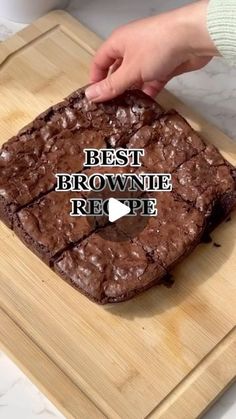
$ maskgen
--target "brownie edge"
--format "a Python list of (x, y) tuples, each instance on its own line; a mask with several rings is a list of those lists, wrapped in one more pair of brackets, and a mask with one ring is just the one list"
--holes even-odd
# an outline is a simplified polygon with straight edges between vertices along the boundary
[(54, 266), (55, 271), (67, 282), (89, 298), (98, 303), (102, 304), (120, 302), (131, 298), (156, 284), (160, 283), (163, 278), (167, 273), (163, 267), (157, 262), (153, 261), (145, 251), (142, 246), (127, 239), (126, 235), (122, 235), (114, 225), (105, 227), (102, 236), (97, 233), (94, 233), (79, 244), (66, 251), (55, 261)]

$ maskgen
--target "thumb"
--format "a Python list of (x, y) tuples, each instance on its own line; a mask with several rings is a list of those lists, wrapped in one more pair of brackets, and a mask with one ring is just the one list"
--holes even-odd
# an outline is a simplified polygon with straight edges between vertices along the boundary
[(121, 65), (114, 73), (110, 74), (103, 80), (90, 86), (86, 89), (85, 94), (88, 100), (95, 102), (107, 101), (108, 100), (114, 98), (122, 93), (133, 85), (135, 84), (135, 76), (133, 76), (129, 70), (126, 65)]

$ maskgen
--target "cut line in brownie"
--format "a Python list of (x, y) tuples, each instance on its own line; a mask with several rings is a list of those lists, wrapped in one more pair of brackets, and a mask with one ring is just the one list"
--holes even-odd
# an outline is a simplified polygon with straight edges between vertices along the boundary
[[(206, 147), (206, 149), (180, 166), (173, 175), (173, 190), (185, 201), (195, 206), (199, 211), (204, 212), (209, 217), (215, 205), (219, 206), (222, 201), (222, 210), (224, 210), (226, 217), (228, 212), (232, 209), (236, 203), (235, 170), (222, 156), (214, 146), (210, 145)], [(227, 198), (228, 196), (228, 203), (226, 204)]]
[[(129, 91), (114, 100), (97, 105), (88, 102), (82, 88), (68, 97), (65, 101), (52, 107), (37, 118), (15, 137), (4, 144), (0, 152), (0, 218), (11, 227), (14, 218), (14, 229), (24, 243), (43, 260), (57, 271), (65, 280), (94, 301), (101, 303), (118, 302), (128, 299), (155, 284), (162, 284), (169, 271), (200, 242), (204, 234), (213, 228), (236, 206), (236, 171), (213, 146), (206, 146), (203, 140), (177, 112), (163, 112), (162, 107), (140, 91)], [(172, 173), (173, 192), (145, 193), (140, 195), (157, 199), (158, 216), (149, 218), (147, 223), (134, 235), (132, 229), (136, 228), (132, 218), (126, 217), (111, 225), (107, 225), (103, 217), (94, 219), (70, 217), (70, 198), (87, 197), (86, 193), (62, 192), (54, 191), (56, 181), (55, 172), (83, 173), (84, 148), (95, 148), (114, 147), (145, 148), (145, 153), (141, 167), (134, 172)], [(86, 169), (86, 173), (117, 173), (132, 172), (132, 168), (98, 168)], [(112, 197), (104, 190), (103, 198)]]
[(84, 160), (84, 148), (102, 148), (106, 147), (106, 143), (102, 134), (92, 130), (85, 130), (72, 132), (66, 129), (60, 134), (48, 139), (41, 136), (25, 136), (23, 134), (20, 138), (5, 144), (0, 152), (0, 214), (5, 214), (4, 218), (6, 223), (11, 226), (14, 214), (17, 210), (33, 201), (53, 189), (56, 184), (55, 173), (68, 173), (79, 172), (83, 170)]
[[(80, 241), (91, 234), (97, 227), (101, 227), (109, 223), (107, 215), (90, 217), (82, 216), (70, 216), (72, 205), (70, 199), (86, 199), (90, 198), (107, 200), (111, 197), (118, 199), (132, 197), (132, 198), (140, 196), (142, 192), (122, 192), (118, 190), (113, 193), (106, 188), (100, 192), (62, 192), (52, 191), (22, 209), (15, 214), (13, 224), (13, 228), (15, 232), (28, 247), (49, 265), (57, 254), (72, 244)], [(120, 174), (128, 172), (132, 173), (135, 172), (135, 168), (129, 167), (115, 167), (111, 168), (105, 167), (94, 167), (86, 170), (86, 175), (90, 176), (96, 173), (101, 174), (109, 173)]]
[(59, 253), (70, 245), (81, 240), (89, 235), (96, 229), (97, 225), (96, 219), (92, 217), (88, 222), (88, 217), (82, 217), (78, 216), (74, 217), (70, 216), (71, 208), (70, 198), (85, 198), (81, 193), (69, 192), (60, 192), (52, 191), (29, 206), (20, 210), (14, 217), (13, 226), (15, 232), (28, 247), (46, 263), (50, 264), (54, 256)]
[[(80, 100), (76, 101), (76, 108), (77, 112), (86, 113), (87, 122), (94, 128), (100, 130), (105, 130), (108, 145), (112, 147), (121, 147), (125, 146), (131, 136), (139, 129), (143, 126), (151, 124), (155, 120), (159, 118), (164, 112), (163, 108), (158, 103), (141, 91), (136, 89), (127, 91), (121, 95), (113, 99), (106, 102), (97, 104), (89, 102), (85, 96), (85, 89), (83, 88), (78, 91), (80, 94)], [(76, 98), (78, 93), (75, 92), (67, 98), (68, 100), (73, 102)]]
[[(134, 238), (134, 241), (142, 246), (145, 251), (151, 256), (154, 261), (158, 261), (165, 269), (170, 270), (175, 263), (183, 258), (194, 247), (198, 244), (205, 230), (206, 224), (205, 216), (197, 210), (183, 201), (172, 192), (155, 192), (147, 194), (148, 197), (157, 199), (158, 216), (148, 218), (147, 226)], [(131, 217), (124, 217), (116, 222), (117, 228), (123, 232), (132, 231), (129, 225), (132, 221)]]
[(127, 145), (128, 148), (145, 148), (145, 154), (141, 159), (143, 166), (149, 171), (155, 170), (156, 172), (163, 173), (171, 173), (179, 166), (190, 158), (204, 150), (205, 145), (198, 133), (194, 131), (184, 118), (174, 111), (169, 111), (151, 124), (151, 125), (143, 127), (134, 134), (129, 141)]
[(142, 93), (137, 91), (125, 93), (118, 98), (104, 104), (95, 105), (87, 100), (83, 89), (79, 89), (62, 102), (50, 108), (39, 116), (30, 124), (21, 130), (19, 134), (5, 143), (0, 151), (0, 215), (2, 219), (8, 226), (12, 225), (13, 214), (18, 210), (54, 188), (56, 183), (55, 174), (59, 172), (78, 172), (83, 169), (84, 157), (83, 148), (105, 148), (109, 143), (116, 144), (119, 140), (128, 141), (129, 136), (144, 124), (149, 123), (153, 117), (157, 118), (162, 112), (161, 107), (155, 102)]
[(60, 274), (63, 279), (94, 301), (103, 304), (123, 301), (131, 298), (161, 281), (167, 273), (159, 263), (152, 261), (143, 248), (138, 244), (131, 241), (124, 235), (122, 240), (122, 235), (113, 224), (103, 229), (104, 236), (95, 233), (77, 245), (63, 253), (59, 259), (55, 261), (54, 266), (55, 271)]

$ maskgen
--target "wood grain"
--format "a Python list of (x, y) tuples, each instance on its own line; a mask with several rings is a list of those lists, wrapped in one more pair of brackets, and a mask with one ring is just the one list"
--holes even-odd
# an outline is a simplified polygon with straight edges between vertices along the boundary
[[(210, 244), (198, 246), (194, 253), (174, 270), (175, 286), (170, 290), (163, 287), (156, 287), (134, 300), (105, 308), (93, 304), (65, 283), (35, 256), (1, 223), (0, 229), (0, 341), (3, 347), (29, 376), (68, 418), (96, 418), (100, 417), (119, 418), (195, 418), (203, 413), (213, 401), (236, 377), (236, 283), (235, 279), (236, 265), (236, 217), (234, 213), (230, 222), (222, 224), (213, 234), (213, 240), (221, 244), (219, 249)], [(66, 13), (56, 11), (42, 18), (0, 46), (0, 137), (2, 143), (52, 104), (60, 100), (75, 89), (88, 82), (88, 69), (93, 54), (101, 42), (99, 38)], [(208, 141), (218, 146), (226, 158), (236, 165), (236, 147), (228, 137), (193, 113), (168, 92), (163, 91), (158, 100), (167, 108), (177, 108)]]

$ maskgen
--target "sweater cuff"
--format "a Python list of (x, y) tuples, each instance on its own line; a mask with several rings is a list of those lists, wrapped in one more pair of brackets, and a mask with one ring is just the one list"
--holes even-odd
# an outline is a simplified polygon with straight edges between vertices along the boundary
[(209, 33), (219, 52), (228, 62), (232, 64), (236, 64), (236, 0), (210, 0), (208, 7), (208, 15), (207, 20)]

